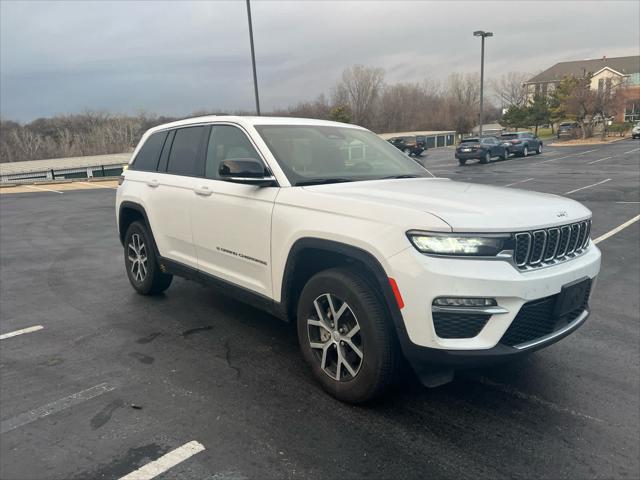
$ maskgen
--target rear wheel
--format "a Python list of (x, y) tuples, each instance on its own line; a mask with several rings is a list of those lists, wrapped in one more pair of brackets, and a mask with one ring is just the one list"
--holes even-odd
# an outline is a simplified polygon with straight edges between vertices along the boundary
[(156, 295), (162, 293), (170, 286), (172, 279), (172, 275), (161, 272), (154, 250), (151, 245), (151, 237), (146, 228), (142, 223), (135, 221), (128, 228), (125, 237), (124, 256), (127, 273), (130, 283), (137, 292), (143, 295)]
[(460, 166), (465, 166), (466, 162), (466, 160), (464, 159), (459, 159), (458, 161)]
[(381, 394), (392, 381), (400, 358), (396, 338), (383, 303), (375, 289), (363, 276), (351, 269), (336, 268), (320, 272), (309, 279), (302, 292), (297, 307), (297, 327), (299, 343), (305, 360), (310, 364), (313, 374), (326, 391), (341, 401), (356, 403), (367, 401)]
[(409, 148), (404, 148), (403, 151), (407, 156), (410, 156), (411, 154), (411, 149)]
[(542, 143), (540, 143), (537, 148), (536, 150), (536, 154), (539, 155), (542, 153), (543, 147)]
[(525, 145), (523, 148), (523, 150), (521, 156), (523, 157), (527, 157), (529, 152), (528, 151), (528, 146)]
[(499, 157), (503, 160), (506, 160), (508, 157), (508, 150), (505, 148), (503, 151), (502, 155)]

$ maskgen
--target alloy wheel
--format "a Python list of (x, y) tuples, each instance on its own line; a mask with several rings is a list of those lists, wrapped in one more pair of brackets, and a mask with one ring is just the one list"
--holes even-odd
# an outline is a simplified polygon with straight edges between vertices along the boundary
[(147, 262), (148, 262), (146, 246), (143, 240), (139, 234), (135, 233), (131, 236), (127, 253), (130, 264), (129, 268), (133, 279), (139, 283), (143, 283), (147, 275)]
[(339, 381), (346, 381), (354, 379), (361, 368), (364, 356), (363, 342), (358, 321), (351, 307), (344, 301), (329, 293), (325, 293), (315, 299), (307, 320), (307, 328), (309, 344), (315, 357), (324, 373), (333, 379)]

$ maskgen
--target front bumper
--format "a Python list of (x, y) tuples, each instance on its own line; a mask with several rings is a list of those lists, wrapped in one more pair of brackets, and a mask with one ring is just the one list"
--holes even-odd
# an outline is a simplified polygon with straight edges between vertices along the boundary
[[(436, 257), (423, 255), (411, 247), (389, 258), (388, 261), (403, 298), (404, 306), (402, 311), (403, 327), (410, 342), (416, 346), (442, 350), (462, 351), (487, 350), (496, 347), (524, 304), (528, 302), (559, 294), (562, 287), (582, 278), (595, 279), (600, 269), (601, 253), (595, 245), (590, 244), (586, 251), (577, 257), (556, 265), (524, 272), (519, 270), (507, 261), (494, 259), (469, 259)], [(436, 334), (432, 313), (432, 302), (437, 297), (480, 297), (493, 298), (506, 313), (492, 315), (478, 334), (470, 338), (441, 338)]]
[[(573, 332), (585, 322), (589, 314), (588, 306), (567, 324), (548, 334), (515, 346), (505, 344), (500, 342), (524, 304), (559, 294), (564, 286), (582, 278), (590, 278), (592, 287), (600, 268), (601, 256), (599, 249), (592, 244), (580, 256), (556, 265), (524, 272), (518, 270), (507, 261), (434, 257), (421, 254), (411, 247), (388, 259), (390, 265), (404, 301), (402, 312), (403, 325), (396, 325), (399, 340), (405, 356), (425, 385), (434, 386), (448, 382), (457, 368), (478, 367), (511, 359), (551, 345)], [(437, 335), (433, 320), (432, 309), (433, 298), (446, 296), (461, 297), (486, 297), (496, 299), (498, 306), (508, 312), (492, 315), (478, 334), (470, 338), (442, 338)]]

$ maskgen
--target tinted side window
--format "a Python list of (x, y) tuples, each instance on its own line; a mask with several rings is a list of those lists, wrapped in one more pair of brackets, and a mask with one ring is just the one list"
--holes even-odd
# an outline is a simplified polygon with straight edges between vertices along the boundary
[(136, 156), (134, 161), (131, 166), (131, 170), (150, 171), (156, 171), (159, 158), (167, 135), (167, 131), (154, 133), (150, 136), (143, 145)]
[(214, 125), (211, 130), (208, 142), (205, 169), (205, 177), (215, 179), (219, 178), (218, 172), (220, 164), (223, 160), (232, 159), (255, 159), (261, 161), (260, 157), (247, 137), (239, 128), (228, 125)]
[(208, 127), (200, 126), (198, 127), (189, 127), (176, 130), (171, 150), (168, 161), (167, 172), (179, 175), (194, 176), (201, 176), (203, 172), (201, 158), (201, 146), (204, 133), (208, 130)]

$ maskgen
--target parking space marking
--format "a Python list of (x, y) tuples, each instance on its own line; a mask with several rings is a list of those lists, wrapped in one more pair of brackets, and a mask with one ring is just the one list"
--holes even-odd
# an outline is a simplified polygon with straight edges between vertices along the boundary
[(599, 150), (600, 149), (592, 149), (594, 150), (590, 150), (582, 152), (575, 154), (575, 156), (580, 156), (589, 153), (595, 152)]
[(53, 414), (113, 390), (116, 388), (108, 383), (103, 383), (55, 401), (46, 405), (37, 408), (28, 412), (23, 413), (15, 417), (0, 422), (0, 434), (4, 434), (12, 430)]
[(564, 195), (572, 194), (573, 193), (589, 188), (599, 185), (603, 184), (611, 180), (610, 178), (599, 182), (572, 190), (564, 193)]
[(617, 201), (614, 203), (621, 204), (639, 204), (640, 202), (640, 201)]
[(45, 191), (52, 192), (56, 193), (63, 194), (63, 192), (57, 190), (49, 189), (41, 187), (38, 187), (30, 185), (22, 185), (26, 188), (33, 189), (41, 191)]
[(622, 153), (625, 154), (633, 153), (640, 150), (640, 148), (636, 148), (636, 149), (631, 150), (627, 152)]
[(2, 340), (27, 333), (29, 333), (37, 331), (43, 329), (44, 327), (40, 325), (35, 325), (37, 326), (33, 326), (7, 333), (0, 335), (0, 340)]
[(516, 182), (515, 182), (505, 185), (505, 187), (509, 187), (515, 185), (527, 182), (535, 179), (533, 178), (530, 178), (523, 180)]
[(613, 156), (607, 156), (609, 157), (604, 157), (604, 158), (589, 162), (587, 163), (589, 164), (593, 164), (598, 163), (605, 160), (613, 158)]
[(113, 189), (117, 189), (117, 187), (113, 187), (109, 186), (101, 185), (94, 182), (81, 182), (82, 185), (86, 185), (91, 188), (100, 188)]
[(594, 240), (593, 241), (594, 244), (597, 244), (607, 239), (631, 225), (639, 220), (640, 220), (640, 215), (638, 215), (617, 227), (602, 235)]
[(198, 453), (205, 450), (205, 447), (197, 441), (191, 441), (153, 461), (130, 473), (125, 476), (120, 478), (120, 480), (149, 480), (161, 474)]
[(547, 160), (538, 163), (542, 164), (563, 159), (573, 157), (571, 156), (575, 156), (572, 154), (573, 155), (569, 155), (562, 157), (555, 158)]

